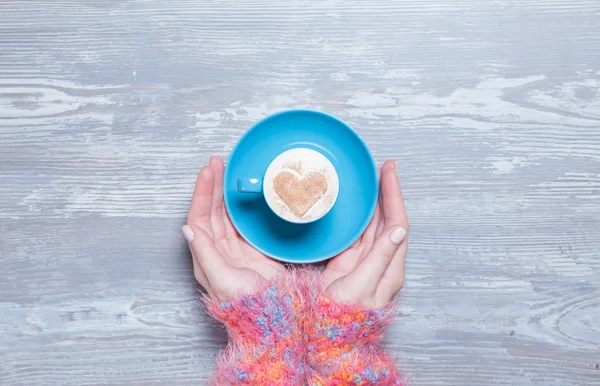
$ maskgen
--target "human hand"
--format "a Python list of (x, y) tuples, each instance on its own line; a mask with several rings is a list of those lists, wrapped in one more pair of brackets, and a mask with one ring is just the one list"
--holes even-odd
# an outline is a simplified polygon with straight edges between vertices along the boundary
[(390, 302), (400, 290), (404, 284), (405, 272), (405, 260), (407, 245), (408, 220), (397, 175), (396, 162), (389, 160), (384, 163), (380, 171), (380, 193), (377, 206), (373, 218), (362, 236), (348, 249), (328, 262), (322, 276), (325, 289), (325, 296), (342, 303), (357, 304), (372, 308), (381, 308)]
[(202, 168), (197, 179), (187, 219), (187, 225), (182, 227), (182, 231), (188, 242), (193, 258), (194, 277), (206, 290), (210, 298), (220, 301), (224, 301), (236, 296), (254, 293), (263, 283), (272, 279), (285, 270), (283, 266), (257, 251), (242, 239), (232, 225), (224, 204), (223, 195), (223, 187), (224, 165), (223, 160), (217, 156), (212, 156), (208, 165)]

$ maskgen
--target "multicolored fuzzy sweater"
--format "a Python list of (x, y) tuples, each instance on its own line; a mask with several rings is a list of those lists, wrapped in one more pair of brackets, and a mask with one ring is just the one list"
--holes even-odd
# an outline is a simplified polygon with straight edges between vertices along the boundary
[(403, 378), (393, 359), (379, 347), (384, 334), (394, 314), (394, 303), (383, 309), (374, 310), (352, 305), (339, 304), (324, 296), (318, 271), (295, 270), (285, 274), (256, 293), (226, 302), (206, 301), (209, 312), (213, 317), (225, 324), (230, 338), (229, 344), (218, 357), (216, 366), (209, 385), (254, 385), (261, 386), (290, 385), (333, 386), (340, 385), (404, 385)]

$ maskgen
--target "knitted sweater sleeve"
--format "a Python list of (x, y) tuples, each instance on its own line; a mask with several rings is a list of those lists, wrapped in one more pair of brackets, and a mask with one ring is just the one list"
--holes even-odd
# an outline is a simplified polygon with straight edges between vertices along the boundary
[(243, 296), (226, 302), (217, 302), (205, 299), (209, 314), (226, 325), (229, 337), (229, 344), (219, 355), (216, 366), (211, 377), (209, 385), (254, 385), (258, 386), (285, 385), (304, 385), (304, 349), (302, 343), (303, 339), (301, 326), (302, 316), (301, 307), (303, 303), (295, 282), (293, 275), (284, 275), (276, 281), (267, 284), (264, 289), (252, 295)]
[(305, 324), (305, 333), (307, 341), (307, 351), (306, 355), (307, 369), (307, 384), (314, 386), (359, 385), (405, 385), (402, 375), (396, 366), (394, 359), (380, 347), (383, 336), (395, 313), (395, 304), (390, 304), (386, 308), (375, 310), (353, 305), (339, 304), (321, 295), (315, 295), (311, 301), (311, 312), (310, 321)]

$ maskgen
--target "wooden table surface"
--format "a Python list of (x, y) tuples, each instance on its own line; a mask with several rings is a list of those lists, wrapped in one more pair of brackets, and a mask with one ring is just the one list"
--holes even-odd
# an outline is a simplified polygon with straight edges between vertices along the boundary
[(222, 327), (203, 314), (187, 248), (181, 233), (196, 174), (212, 153), (226, 157), (243, 132), (256, 121), (276, 111), (301, 107), (328, 111), (349, 123), (366, 139), (377, 161), (397, 158), (412, 229), (402, 307), (385, 343), (417, 385), (600, 385), (600, 3), (596, 0), (495, 1), (458, 0), (353, 1), (349, 0), (293, 1), (116, 0), (74, 1), (0, 1), (0, 385), (205, 385), (217, 353), (227, 340)]

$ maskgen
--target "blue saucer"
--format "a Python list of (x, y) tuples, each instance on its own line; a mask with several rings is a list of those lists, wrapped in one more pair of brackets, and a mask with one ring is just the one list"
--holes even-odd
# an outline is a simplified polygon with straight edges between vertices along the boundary
[[(243, 238), (256, 249), (269, 256), (282, 261), (294, 263), (312, 263), (328, 259), (342, 252), (354, 243), (365, 230), (374, 212), (378, 194), (378, 181), (375, 163), (368, 148), (356, 132), (340, 120), (321, 112), (306, 110), (291, 110), (272, 115), (260, 121), (245, 133), (231, 153), (225, 170), (224, 185), (225, 203), (233, 224)], [(329, 213), (318, 221), (307, 224), (293, 224), (281, 219), (270, 210), (262, 194), (238, 193), (237, 188), (237, 178), (251, 176), (262, 177), (270, 162), (281, 152), (297, 147), (310, 148), (323, 154), (331, 161), (338, 173), (340, 184), (338, 199)]]

